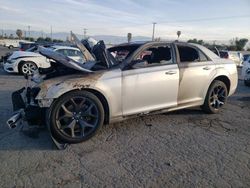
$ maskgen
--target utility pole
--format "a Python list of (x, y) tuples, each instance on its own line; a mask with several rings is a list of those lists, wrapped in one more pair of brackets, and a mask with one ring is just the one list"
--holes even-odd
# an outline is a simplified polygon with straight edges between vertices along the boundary
[(30, 26), (28, 26), (29, 39), (30, 41)]
[(86, 39), (87, 35), (86, 37), (87, 33), (87, 29), (85, 28), (84, 28), (84, 39)]
[(152, 37), (152, 41), (154, 41), (155, 29), (155, 25), (158, 23), (154, 22), (153, 23), (153, 30)]
[(51, 41), (53, 41), (52, 34), (52, 24), (50, 27), (50, 35)]

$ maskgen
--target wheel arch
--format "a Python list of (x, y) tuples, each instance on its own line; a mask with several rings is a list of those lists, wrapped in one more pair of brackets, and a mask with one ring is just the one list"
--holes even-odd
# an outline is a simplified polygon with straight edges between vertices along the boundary
[(203, 94), (203, 100), (204, 98), (203, 103), (205, 99), (205, 98), (210, 87), (213, 82), (213, 81), (218, 80), (223, 82), (223, 84), (224, 82), (228, 90), (228, 94), (230, 92), (231, 84), (231, 82), (228, 76), (224, 74), (222, 75), (217, 75), (212, 79), (211, 79), (209, 84), (207, 86), (205, 90), (204, 89), (202, 96)]
[[(215, 77), (213, 81), (216, 80), (222, 81), (226, 86), (229, 94), (230, 90), (231, 84), (231, 82), (229, 78), (225, 75), (219, 75), (221, 76), (217, 76), (216, 79)], [(211, 86), (211, 83), (210, 84)]]
[(110, 108), (108, 102), (106, 98), (100, 91), (90, 88), (86, 88), (82, 90), (88, 91), (94, 94), (101, 102), (103, 106), (104, 110), (104, 125), (105, 125), (109, 124), (110, 118)]
[(27, 59), (23, 59), (18, 62), (18, 66), (17, 66), (18, 68), (18, 72), (21, 73), (21, 68), (24, 63), (28, 62), (32, 62), (33, 63), (38, 67), (37, 63), (33, 61), (28, 59), (26, 60)]

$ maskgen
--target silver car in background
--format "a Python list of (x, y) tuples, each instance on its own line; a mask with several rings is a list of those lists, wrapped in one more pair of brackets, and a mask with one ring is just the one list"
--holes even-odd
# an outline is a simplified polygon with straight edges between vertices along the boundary
[(241, 72), (241, 76), (244, 81), (244, 83), (246, 86), (250, 86), (250, 56), (248, 56), (245, 60), (243, 64), (243, 66)]
[[(35, 124), (47, 124), (53, 138), (62, 143), (78, 143), (86, 140), (93, 136), (102, 125), (124, 120), (128, 118), (151, 114), (167, 112), (190, 107), (199, 106), (207, 113), (218, 113), (227, 101), (227, 97), (233, 94), (236, 90), (238, 79), (236, 66), (234, 62), (228, 59), (222, 59), (206, 48), (200, 45), (187, 43), (175, 42), (145, 42), (129, 43), (123, 44), (107, 49), (102, 41), (101, 41), (88, 51), (83, 45), (79, 47), (85, 55), (85, 64), (80, 64), (62, 55), (47, 49), (41, 49), (39, 53), (55, 61), (54, 70), (39, 70), (39, 74), (34, 75), (32, 79), (36, 84), (13, 93), (13, 101), (14, 109), (17, 113), (7, 122), (10, 127), (15, 127), (19, 118), (24, 118), (30, 125)], [(120, 55), (116, 60), (116, 54), (123, 54), (122, 59)], [(20, 98), (19, 102), (15, 101), (15, 98)]]
[(238, 67), (242, 67), (243, 65), (244, 57), (243, 59), (243, 54), (241, 52), (233, 51), (221, 50), (223, 51), (219, 51), (220, 57), (223, 58), (232, 60)]

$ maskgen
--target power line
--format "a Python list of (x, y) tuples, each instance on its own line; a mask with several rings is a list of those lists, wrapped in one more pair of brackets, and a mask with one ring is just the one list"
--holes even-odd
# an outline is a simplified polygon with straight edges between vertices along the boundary
[(87, 37), (86, 34), (87, 36), (87, 28), (84, 28), (84, 39), (88, 38)]
[(52, 24), (50, 27), (50, 35), (51, 41), (53, 41), (52, 34)]
[(158, 23), (154, 22), (152, 23), (153, 25), (153, 30), (152, 37), (152, 41), (154, 41), (155, 29), (155, 25)]
[(29, 38), (30, 41), (30, 26), (28, 24), (28, 28)]

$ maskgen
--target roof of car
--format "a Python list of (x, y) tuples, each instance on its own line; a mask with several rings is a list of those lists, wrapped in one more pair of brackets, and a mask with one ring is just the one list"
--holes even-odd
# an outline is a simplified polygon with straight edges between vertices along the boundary
[(128, 43), (123, 43), (116, 45), (110, 48), (116, 47), (131, 46), (138, 46), (146, 44), (155, 44), (168, 43), (183, 44), (188, 44), (193, 45), (198, 47), (202, 45), (199, 45), (194, 43), (190, 43), (179, 41), (136, 41)]
[(51, 48), (60, 49), (67, 49), (78, 50), (79, 52), (79, 49), (74, 47), (64, 46), (55, 45), (50, 47), (53, 47)]

